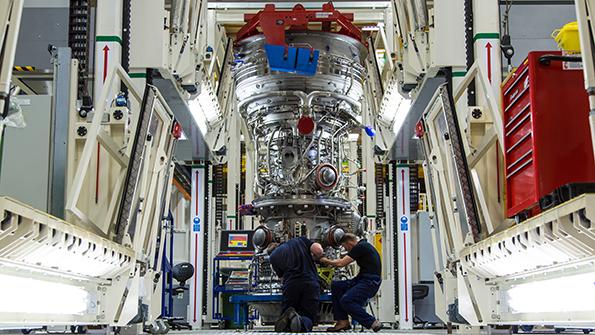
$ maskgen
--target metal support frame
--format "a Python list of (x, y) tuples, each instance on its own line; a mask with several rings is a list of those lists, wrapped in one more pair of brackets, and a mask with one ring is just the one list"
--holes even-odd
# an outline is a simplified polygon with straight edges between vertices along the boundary
[[(58, 324), (68, 325), (77, 324), (116, 324), (115, 317), (127, 324), (135, 314), (130, 315), (131, 310), (118, 308), (127, 298), (124, 292), (129, 281), (136, 273), (135, 254), (132, 249), (90, 233), (86, 230), (8, 198), (0, 196), (0, 212), (3, 216), (0, 234), (0, 272), (3, 278), (10, 276), (24, 280), (35, 279), (33, 290), (38, 289), (44, 285), (76, 285), (91, 296), (87, 308), (74, 315), (67, 313), (59, 315), (52, 315), (49, 309), (42, 314), (25, 311), (18, 313), (0, 313), (0, 324), (23, 325), (41, 324), (45, 325)], [(80, 304), (76, 296), (64, 297), (63, 304)], [(40, 304), (56, 303), (39, 296)]]
[[(452, 94), (454, 106), (462, 98), (469, 84), (474, 81), (482, 88), (485, 97), (487, 113), (492, 123), (476, 146), (472, 146), (468, 137), (460, 131), (467, 128), (465, 124), (466, 117), (462, 112), (456, 111), (457, 118), (451, 121), (459, 122), (457, 128), (453, 122), (446, 129), (446, 120), (450, 118), (443, 112), (446, 107), (452, 106), (444, 84), (435, 94), (424, 114), (424, 123), (425, 133), (423, 139), (425, 153), (428, 158), (429, 177), (431, 181), (429, 190), (434, 194), (437, 208), (438, 221), (450, 223), (442, 235), (442, 244), (446, 246), (451, 256), (455, 257), (465, 244), (467, 224), (463, 227), (459, 211), (463, 208), (465, 215), (473, 214), (477, 210), (483, 221), (479, 221), (479, 216), (473, 220), (478, 229), (482, 224), (486, 229), (488, 234), (492, 233), (494, 229), (490, 214), (475, 166), (498, 141), (498, 151), (503, 152), (503, 122), (491, 87), (485, 76), (481, 67), (475, 63)], [(456, 135), (460, 142), (462, 151), (455, 161), (450, 152), (455, 145), (454, 140)], [(474, 198), (469, 202), (464, 202), (462, 207), (458, 200), (462, 196)], [(478, 231), (473, 233), (473, 241), (479, 241), (481, 237)], [(461, 173), (468, 171), (465, 180), (460, 179)], [(456, 160), (461, 160), (463, 165), (455, 167)], [(463, 181), (469, 188), (464, 191), (461, 184)], [(465, 220), (471, 219), (467, 216)]]
[[(95, 232), (105, 236), (114, 233), (122, 239), (124, 233), (127, 233), (130, 222), (119, 222), (120, 228), (115, 232), (113, 225), (116, 221), (116, 215), (121, 215), (118, 210), (127, 177), (131, 177), (127, 172), (130, 162), (144, 168), (136, 174), (134, 189), (141, 187), (142, 197), (139, 193), (130, 194), (132, 198), (126, 198), (127, 201), (133, 201), (138, 205), (140, 198), (146, 207), (149, 201), (156, 205), (153, 195), (149, 190), (155, 187), (155, 183), (164, 175), (162, 171), (168, 160), (172, 146), (168, 139), (173, 120), (173, 115), (167, 104), (159, 92), (150, 86), (146, 86), (153, 98), (146, 111), (146, 119), (138, 112), (132, 114), (131, 125), (134, 130), (141, 129), (143, 119), (146, 128), (152, 122), (156, 122), (158, 131), (152, 133), (149, 138), (138, 141), (139, 132), (132, 136), (129, 143), (139, 143), (150, 150), (134, 150), (140, 148), (133, 145), (128, 145), (129, 141), (127, 137), (114, 140), (106, 131), (104, 124), (105, 112), (109, 112), (107, 118), (113, 117), (109, 108), (112, 100), (107, 97), (111, 89), (104, 89), (86, 137), (86, 142), (82, 151), (67, 202), (66, 209), (72, 213), (82, 223)], [(103, 148), (105, 153), (113, 160), (112, 167), (117, 178), (111, 180), (111, 194), (105, 197), (102, 202), (90, 207), (81, 208), (83, 197), (83, 187), (89, 183), (88, 176), (95, 168), (92, 163), (93, 154), (97, 152), (98, 148)], [(113, 87), (121, 82), (128, 87), (130, 97), (140, 105), (142, 99), (134, 87), (128, 76), (121, 67), (117, 66), (113, 72), (108, 75), (107, 88)], [(97, 215), (93, 207), (103, 208), (101, 215)], [(138, 159), (144, 160), (145, 164), (138, 165)], [(147, 199), (144, 194), (150, 195), (153, 200)], [(153, 173), (158, 173), (155, 177), (149, 178)], [(138, 157), (133, 157), (132, 153), (136, 153)], [(150, 121), (152, 114), (155, 121)], [(134, 231), (129, 235), (134, 238)], [(148, 208), (147, 214), (152, 210)], [(134, 229), (139, 229), (138, 224)], [(151, 143), (154, 139), (155, 145)]]
[(413, 325), (412, 272), (412, 263), (411, 228), (410, 205), (410, 181), (409, 176), (410, 170), (409, 166), (398, 166), (396, 171), (397, 185), (397, 198), (393, 205), (397, 207), (397, 219), (396, 221), (397, 227), (392, 227), (398, 232), (398, 258), (397, 262), (398, 266), (399, 296), (399, 329), (412, 329)]
[[(424, 114), (424, 129), (423, 140), (425, 153), (428, 158), (426, 169), (427, 188), (432, 194), (431, 201), (435, 204), (440, 240), (434, 247), (435, 256), (440, 260), (437, 265), (437, 272), (440, 276), (436, 289), (436, 300), (437, 310), (448, 308), (451, 313), (440, 316), (456, 323), (467, 322), (474, 326), (490, 324), (532, 324), (582, 327), (593, 322), (593, 311), (582, 309), (573, 312), (519, 304), (513, 295), (521, 285), (543, 285), (562, 278), (573, 279), (577, 276), (595, 273), (592, 262), (595, 257), (595, 236), (591, 222), (593, 195), (583, 195), (493, 236), (494, 228), (476, 165), (498, 141), (497, 150), (502, 150), (502, 119), (490, 85), (479, 66), (475, 63), (453, 94), (454, 103), (462, 97), (467, 86), (473, 80), (483, 90), (486, 103), (482, 110), (488, 112), (489, 126), (474, 147), (462, 131), (466, 126), (459, 115), (459, 129), (452, 128), (445, 112), (445, 106), (452, 105), (448, 100), (448, 93), (444, 85), (437, 93)], [(473, 192), (476, 197), (478, 210), (489, 237), (483, 234), (479, 240), (472, 240), (466, 231), (458, 199), (465, 194), (458, 184), (464, 181), (456, 171), (455, 163), (462, 158), (466, 159), (469, 178), (465, 181), (472, 187), (466, 192)], [(454, 130), (460, 135), (462, 155), (453, 155), (450, 148)], [(541, 304), (556, 306), (556, 302), (552, 300), (551, 304)]]
[[(121, 63), (122, 47), (122, 36), (123, 0), (104, 0), (97, 3), (95, 30), (95, 58), (94, 81), (93, 91), (94, 101), (93, 101), (95, 107), (105, 102), (99, 100), (102, 96), (103, 91), (108, 83), (108, 75)], [(118, 92), (120, 88), (111, 86), (112, 94)]]
[(227, 164), (227, 201), (226, 220), (225, 224), (228, 230), (236, 230), (243, 229), (240, 225), (240, 219), (237, 214), (237, 210), (240, 202), (238, 191), (240, 184), (241, 162), (241, 145), (240, 136), (241, 132), (240, 123), (240, 118), (239, 113), (232, 109), (229, 116), (227, 135), (228, 137), (226, 146)]
[(63, 218), (65, 205), (68, 149), (68, 134), (70, 118), (70, 114), (75, 112), (71, 107), (71, 101), (76, 100), (76, 93), (72, 97), (71, 84), (72, 77), (71, 58), (71, 52), (70, 48), (58, 48), (53, 58), (54, 74), (52, 117), (51, 135), (51, 143), (50, 172), (49, 213), (55, 216)]
[[(3, 55), (0, 59), (0, 100), (4, 100), (9, 96), (10, 84), (16, 51), (17, 39), (19, 31), (24, 0), (11, 0), (0, 3), (0, 37), (0, 55)], [(0, 101), (0, 111), (4, 111), (4, 101)]]
[(190, 287), (189, 292), (190, 296), (187, 320), (194, 327), (201, 328), (203, 320), (203, 309), (204, 291), (206, 285), (204, 273), (208, 269), (208, 265), (204, 263), (205, 255), (205, 244), (207, 240), (205, 237), (207, 229), (206, 219), (205, 194), (207, 194), (207, 188), (205, 175), (208, 171), (207, 165), (201, 165), (192, 169), (191, 217), (192, 217), (190, 240), (190, 261), (194, 268), (194, 274), (190, 282)]
[[(0, 116), (4, 118), (8, 110), (8, 100), (10, 97), (11, 80), (17, 41), (23, 7), (24, 0), (11, 0), (0, 3), (0, 67)], [(0, 125), (0, 145), (1, 147), (4, 131), (4, 124)]]
[[(595, 274), (593, 263), (595, 259), (595, 194), (586, 194), (573, 199), (526, 221), (469, 247), (464, 248), (460, 253), (461, 265), (458, 278), (463, 295), (471, 298), (462, 304), (468, 306), (466, 319), (475, 324), (533, 324), (591, 328), (594, 322), (595, 306), (580, 306), (581, 299), (591, 299), (593, 292), (585, 291), (581, 294), (572, 293), (572, 289), (564, 286), (567, 279), (569, 284), (576, 276), (587, 275), (587, 285), (592, 285), (592, 279)], [(567, 291), (569, 296), (563, 299), (574, 299), (575, 303), (571, 306), (558, 307), (560, 296), (550, 291), (551, 299), (547, 299), (548, 294), (544, 292), (544, 297), (518, 298), (518, 287), (544, 284), (560, 281), (559, 287), (551, 290)]]
[[(477, 242), (494, 231), (494, 226), (478, 171), (478, 164), (496, 144), (496, 150), (502, 151), (502, 118), (491, 86), (479, 63), (474, 63), (466, 75), (452, 93), (447, 89), (447, 84), (443, 84), (437, 91), (424, 112), (422, 142), (427, 160), (424, 167), (427, 190), (430, 194), (430, 200), (435, 206), (435, 213), (430, 213), (436, 218), (439, 235), (435, 231), (432, 238), (437, 241), (433, 247), (439, 275), (435, 283), (436, 305), (437, 312), (444, 321), (450, 321), (459, 323), (468, 321), (472, 324), (485, 324), (487, 318), (479, 310), (484, 298), (483, 291), (477, 292), (473, 279), (457, 266), (461, 251), (468, 245)], [(473, 81), (480, 89), (481, 97), (484, 104), (481, 110), (488, 116), (483, 136), (476, 136), (472, 145), (466, 109), (462, 108), (455, 109), (468, 87)]]

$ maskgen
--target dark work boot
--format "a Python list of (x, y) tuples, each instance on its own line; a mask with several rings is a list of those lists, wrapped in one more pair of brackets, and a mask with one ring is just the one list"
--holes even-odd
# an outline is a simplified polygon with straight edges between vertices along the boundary
[(275, 332), (285, 332), (288, 328), (290, 326), (290, 322), (298, 315), (293, 307), (289, 307), (283, 312), (275, 324)]

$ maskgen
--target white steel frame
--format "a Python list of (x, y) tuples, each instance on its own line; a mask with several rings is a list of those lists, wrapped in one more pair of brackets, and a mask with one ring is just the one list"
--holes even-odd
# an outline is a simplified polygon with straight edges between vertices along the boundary
[(583, 69), (586, 89), (589, 96), (589, 102), (590, 108), (589, 115), (589, 119), (593, 149), (595, 153), (595, 49), (593, 32), (595, 31), (595, 23), (592, 16), (595, 9), (595, 0), (576, 0), (575, 4), (578, 26), (579, 24), (579, 33), (583, 65)]
[(10, 94), (10, 88), (18, 35), (20, 26), (21, 17), (23, 6), (23, 0), (9, 0), (0, 2), (0, 52), (3, 56), (0, 60), (0, 111), (4, 110), (6, 100)]
[[(483, 226), (487, 231), (476, 244), (464, 230), (457, 203), (457, 178), (446, 142), (441, 136), (435, 123), (444, 109), (442, 97), (447, 93), (444, 87), (438, 90), (424, 114), (425, 134), (423, 140), (428, 160), (425, 164), (427, 189), (435, 196), (429, 199), (434, 202), (440, 235), (440, 241), (433, 244), (435, 256), (440, 261), (436, 268), (442, 279), (442, 285), (436, 284), (436, 305), (439, 316), (447, 321), (450, 315), (442, 313), (458, 299), (458, 311), (471, 325), (508, 324), (547, 325), (590, 328), (595, 324), (595, 307), (589, 311), (561, 311), (554, 313), (537, 313), (513, 311), (511, 301), (507, 295), (508, 289), (523, 283), (536, 283), (555, 278), (565, 278), (578, 274), (595, 274), (595, 227), (592, 223), (595, 212), (595, 195), (587, 194), (574, 199), (499, 233), (494, 234), (494, 227), (475, 166), (498, 140), (498, 150), (502, 150), (502, 121), (497, 103), (490, 93), (491, 89), (479, 66), (475, 63), (453, 94), (455, 104), (462, 97), (472, 79), (487, 93), (485, 110), (492, 125), (473, 148), (467, 136), (462, 136), (462, 142), (471, 174), (471, 180)], [(461, 131), (466, 128), (464, 115), (459, 110), (457, 114)]]

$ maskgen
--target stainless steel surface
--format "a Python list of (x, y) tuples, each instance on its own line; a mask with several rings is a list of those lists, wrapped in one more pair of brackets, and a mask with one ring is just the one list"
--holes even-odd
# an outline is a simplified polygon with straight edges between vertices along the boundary
[[(362, 232), (364, 221), (347, 199), (347, 188), (350, 176), (343, 173), (343, 163), (347, 157), (344, 148), (350, 132), (361, 132), (361, 108), (364, 97), (364, 85), (367, 75), (364, 63), (368, 55), (366, 47), (359, 41), (336, 33), (309, 31), (305, 32), (286, 32), (286, 40), (289, 46), (311, 48), (320, 51), (317, 72), (313, 77), (284, 72), (271, 71), (264, 48), (265, 38), (261, 35), (250, 37), (238, 42), (235, 52), (236, 57), (233, 71), (235, 80), (238, 111), (245, 120), (255, 147), (254, 169), (255, 173), (255, 199), (252, 204), (255, 211), (275, 242), (283, 242), (293, 237), (304, 236), (323, 244), (329, 257), (337, 257), (335, 239), (344, 232)], [(256, 256), (252, 266), (255, 292), (270, 292), (280, 289), (279, 281), (272, 272), (266, 257)], [(261, 249), (266, 247), (266, 235), (262, 228), (256, 231), (255, 242)], [(298, 126), (300, 120), (308, 123), (310, 119), (314, 121), (314, 129), (310, 131)], [(260, 315), (269, 315), (267, 306), (259, 306)]]
[[(239, 112), (246, 121), (255, 145), (256, 197), (254, 207), (267, 226), (276, 233), (276, 239), (298, 235), (305, 235), (322, 242), (324, 232), (339, 221), (338, 217), (345, 212), (350, 212), (351, 205), (346, 199), (347, 177), (341, 174), (344, 158), (343, 146), (349, 132), (358, 130), (366, 71), (364, 65), (368, 49), (359, 41), (337, 33), (310, 32), (288, 32), (286, 39), (289, 46), (313, 48), (320, 51), (317, 73), (312, 77), (270, 70), (264, 49), (265, 39), (262, 34), (239, 41), (235, 51), (236, 59), (234, 74)], [(298, 125), (300, 118), (311, 118), (315, 123), (314, 130), (309, 134), (301, 134)]]

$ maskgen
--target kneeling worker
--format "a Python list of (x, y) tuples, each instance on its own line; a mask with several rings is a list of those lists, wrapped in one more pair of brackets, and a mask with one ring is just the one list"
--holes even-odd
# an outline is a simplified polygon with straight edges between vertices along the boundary
[(317, 270), (313, 258), (318, 259), (323, 256), (323, 247), (318, 243), (314, 243), (304, 237), (298, 237), (277, 246), (273, 245), (266, 250), (270, 255), (270, 262), (275, 273), (281, 278), (283, 298), (281, 316), (275, 325), (275, 332), (289, 331), (294, 332), (308, 332), (312, 330), (313, 325), (316, 321), (319, 309), (320, 287)]
[(337, 332), (352, 329), (347, 315), (351, 315), (352, 319), (356, 321), (363, 326), (376, 332), (382, 328), (382, 323), (366, 312), (366, 307), (368, 300), (375, 296), (380, 287), (381, 281), (381, 262), (380, 255), (372, 245), (364, 239), (360, 240), (356, 235), (348, 233), (341, 239), (341, 244), (349, 253), (341, 259), (333, 260), (323, 257), (320, 261), (321, 263), (335, 267), (344, 267), (356, 260), (360, 270), (358, 274), (354, 279), (339, 281), (333, 281), (331, 288), (334, 318), (336, 322), (335, 326), (328, 329), (326, 331)]

